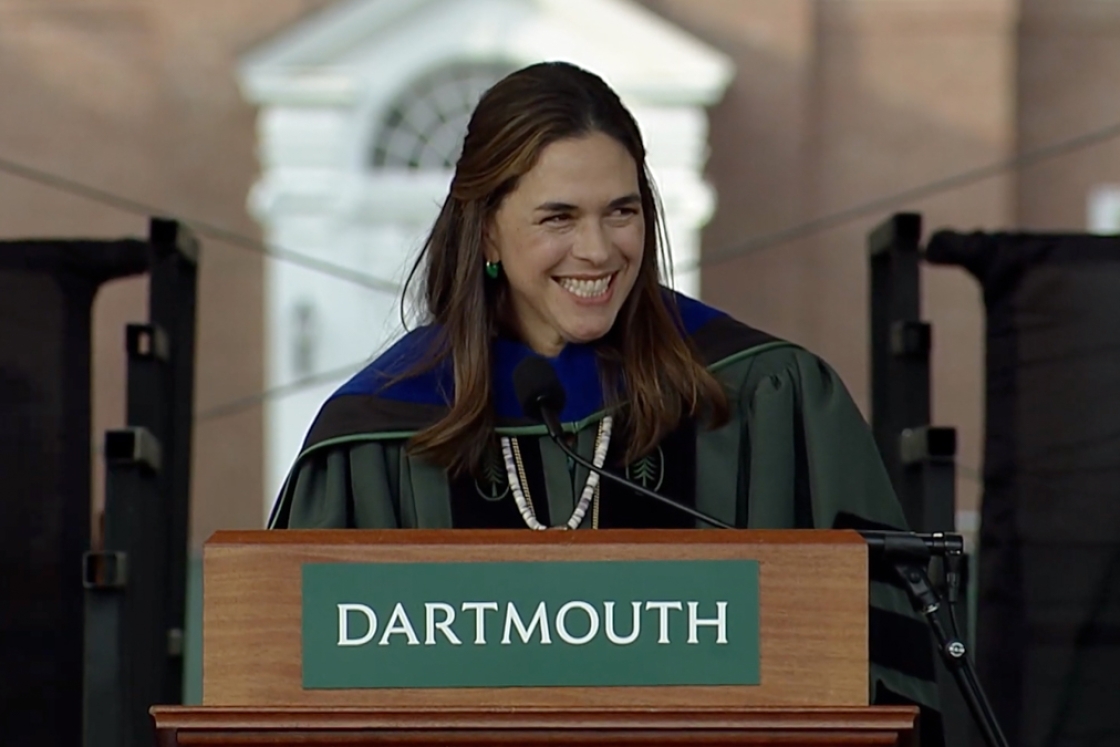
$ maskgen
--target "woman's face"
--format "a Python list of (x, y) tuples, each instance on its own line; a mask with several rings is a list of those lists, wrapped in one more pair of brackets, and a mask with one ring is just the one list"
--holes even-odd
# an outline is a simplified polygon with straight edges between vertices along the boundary
[(606, 134), (598, 133), (557, 141), (545, 147), (533, 168), (521, 177), (516, 188), (505, 198), (495, 216), (486, 249), (487, 261), (499, 261), (510, 287), (512, 306), (522, 339), (537, 352), (548, 357), (556, 356), (567, 342), (591, 342), (606, 335), (635, 283), (643, 255), (645, 234), (636, 163), (624, 146)]

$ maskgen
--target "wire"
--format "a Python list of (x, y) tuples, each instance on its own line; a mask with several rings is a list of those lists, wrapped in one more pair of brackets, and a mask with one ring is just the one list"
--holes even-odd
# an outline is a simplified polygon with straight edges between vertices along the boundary
[[(752, 237), (741, 243), (718, 249), (704, 251), (701, 258), (674, 268), (675, 272), (684, 272), (733, 260), (762, 250), (776, 247), (832, 229), (869, 215), (895, 209), (911, 202), (961, 188), (1006, 172), (1067, 155), (1120, 137), (1120, 121), (1073, 137), (1020, 153), (1013, 157), (972, 169), (882, 197), (770, 233)], [(0, 156), (0, 170), (52, 188), (139, 215), (164, 215), (191, 227), (198, 233), (222, 242), (255, 251), (382, 292), (399, 293), (403, 286), (301, 253), (267, 245), (246, 235), (205, 222), (175, 216), (167, 211), (19, 163)]]
[[(775, 232), (754, 237), (740, 244), (706, 252), (701, 259), (676, 268), (676, 272), (686, 272), (698, 267), (715, 265), (829, 230), (874, 213), (881, 213), (917, 200), (967, 186), (1007, 171), (1039, 163), (1106, 142), (1120, 136), (1120, 123), (1115, 123), (1080, 135), (1021, 153), (1012, 158), (969, 170), (861, 204)], [(234, 231), (204, 222), (177, 217), (155, 207), (0, 157), (0, 170), (54, 189), (140, 215), (166, 215), (190, 227), (199, 234), (225, 243), (254, 251), (375, 290), (395, 294), (402, 290), (402, 286), (294, 251), (273, 247)], [(204, 413), (205, 419), (212, 420), (226, 412), (235, 413), (269, 399), (296, 393), (303, 388), (318, 385), (336, 372), (329, 372), (213, 408)], [(974, 471), (968, 478), (979, 479)]]
[[(366, 360), (293, 381), (287, 384), (271, 388), (254, 395), (238, 399), (209, 408), (196, 414), (194, 423), (199, 424), (232, 416), (262, 405), (269, 401), (294, 395), (306, 389), (335, 381), (352, 374), (365, 367), (370, 361)], [(966, 465), (959, 464), (955, 466), (959, 475), (968, 480), (982, 484), (983, 478), (980, 470)]]
[(685, 272), (701, 266), (709, 266), (733, 260), (753, 253), (785, 244), (844, 225), (860, 218), (898, 208), (908, 203), (964, 187), (1003, 173), (1076, 152), (1120, 137), (1120, 121), (1105, 127), (1090, 131), (1074, 137), (1020, 153), (1014, 157), (969, 170), (873, 200), (824, 216), (771, 233), (750, 238), (742, 243), (718, 249), (704, 251), (701, 260), (677, 268), (677, 272)]
[(362, 369), (370, 361), (362, 361), (292, 381), (286, 384), (267, 389), (259, 393), (220, 404), (197, 413), (194, 420), (198, 424), (232, 416), (261, 405), (270, 400), (279, 399), (294, 395), (313, 387), (339, 380), (345, 376), (351, 375)]
[(132, 214), (148, 217), (165, 216), (190, 228), (197, 234), (223, 243), (252, 251), (373, 290), (396, 295), (403, 290), (401, 285), (299, 252), (270, 245), (235, 231), (203, 221), (173, 215), (157, 207), (122, 196), (4, 158), (0, 156), (0, 171), (28, 180), (64, 193), (83, 198)]
[(962, 477), (968, 480), (979, 483), (983, 483), (984, 480), (982, 470), (967, 465), (957, 464), (956, 469), (957, 473)]

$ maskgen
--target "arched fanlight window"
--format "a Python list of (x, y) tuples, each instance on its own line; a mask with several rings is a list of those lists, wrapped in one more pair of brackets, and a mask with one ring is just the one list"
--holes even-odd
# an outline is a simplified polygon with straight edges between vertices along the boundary
[(511, 70), (508, 66), (496, 63), (468, 63), (443, 68), (416, 81), (391, 104), (382, 122), (372, 150), (371, 159), (373, 168), (400, 168), (418, 170), (447, 170), (453, 168), (459, 156), (470, 115), (482, 94)]

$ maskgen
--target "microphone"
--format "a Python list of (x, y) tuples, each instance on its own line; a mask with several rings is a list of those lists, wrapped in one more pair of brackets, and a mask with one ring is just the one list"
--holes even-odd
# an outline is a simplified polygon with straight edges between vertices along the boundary
[[(735, 527), (684, 504), (648, 489), (623, 477), (596, 467), (569, 447), (563, 438), (559, 418), (566, 401), (565, 391), (553, 367), (544, 358), (529, 356), (517, 365), (513, 373), (514, 390), (524, 412), (530, 418), (544, 423), (550, 437), (573, 461), (605, 478), (630, 489), (639, 494), (667, 505), (718, 528), (731, 529)], [(964, 542), (962, 535), (942, 532), (925, 534), (902, 531), (876, 530), (857, 530), (868, 544), (869, 550), (887, 557), (929, 558), (934, 555), (951, 556), (963, 554)]]
[(884, 530), (856, 530), (863, 536), (871, 551), (877, 551), (886, 556), (900, 557), (907, 556), (919, 559), (927, 559), (932, 556), (959, 556), (964, 554), (964, 540), (961, 534), (940, 532), (930, 533), (920, 533)]
[(596, 467), (569, 447), (564, 440), (558, 414), (563, 409), (566, 399), (565, 392), (554, 369), (545, 359), (529, 355), (513, 371), (513, 380), (515, 392), (525, 414), (531, 418), (544, 423), (551, 438), (568, 457), (585, 468), (598, 473), (601, 477), (622, 485), (646, 497), (663, 503), (718, 528), (731, 529), (735, 527), (684, 504), (645, 488), (626, 478)]

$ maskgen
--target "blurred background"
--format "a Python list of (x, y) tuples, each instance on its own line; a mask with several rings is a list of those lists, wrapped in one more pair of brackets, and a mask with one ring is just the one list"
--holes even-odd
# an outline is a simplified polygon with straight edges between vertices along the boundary
[[(482, 91), (512, 69), (543, 59), (569, 59), (598, 73), (619, 91), (642, 125), (667, 215), (677, 287), (762, 329), (804, 345), (834, 365), (869, 418), (871, 393), (868, 234), (896, 212), (918, 213), (927, 231), (1120, 234), (1120, 3), (1113, 0), (168, 0), (0, 0), (0, 240), (112, 239), (147, 234), (153, 214), (178, 219), (199, 238), (189, 542), (196, 616), (199, 548), (216, 529), (260, 528), (320, 402), (400, 332), (399, 287), (446, 190), (467, 117)], [(920, 273), (923, 318), (931, 323), (930, 423), (956, 427), (955, 526), (972, 538), (980, 527), (985, 429), (985, 287), (958, 265), (926, 265)], [(149, 279), (141, 275), (104, 283), (92, 305), (91, 534), (96, 548), (105, 498), (104, 432), (126, 425), (126, 324), (147, 319)], [(186, 699), (198, 701), (197, 669), (188, 656)]]

